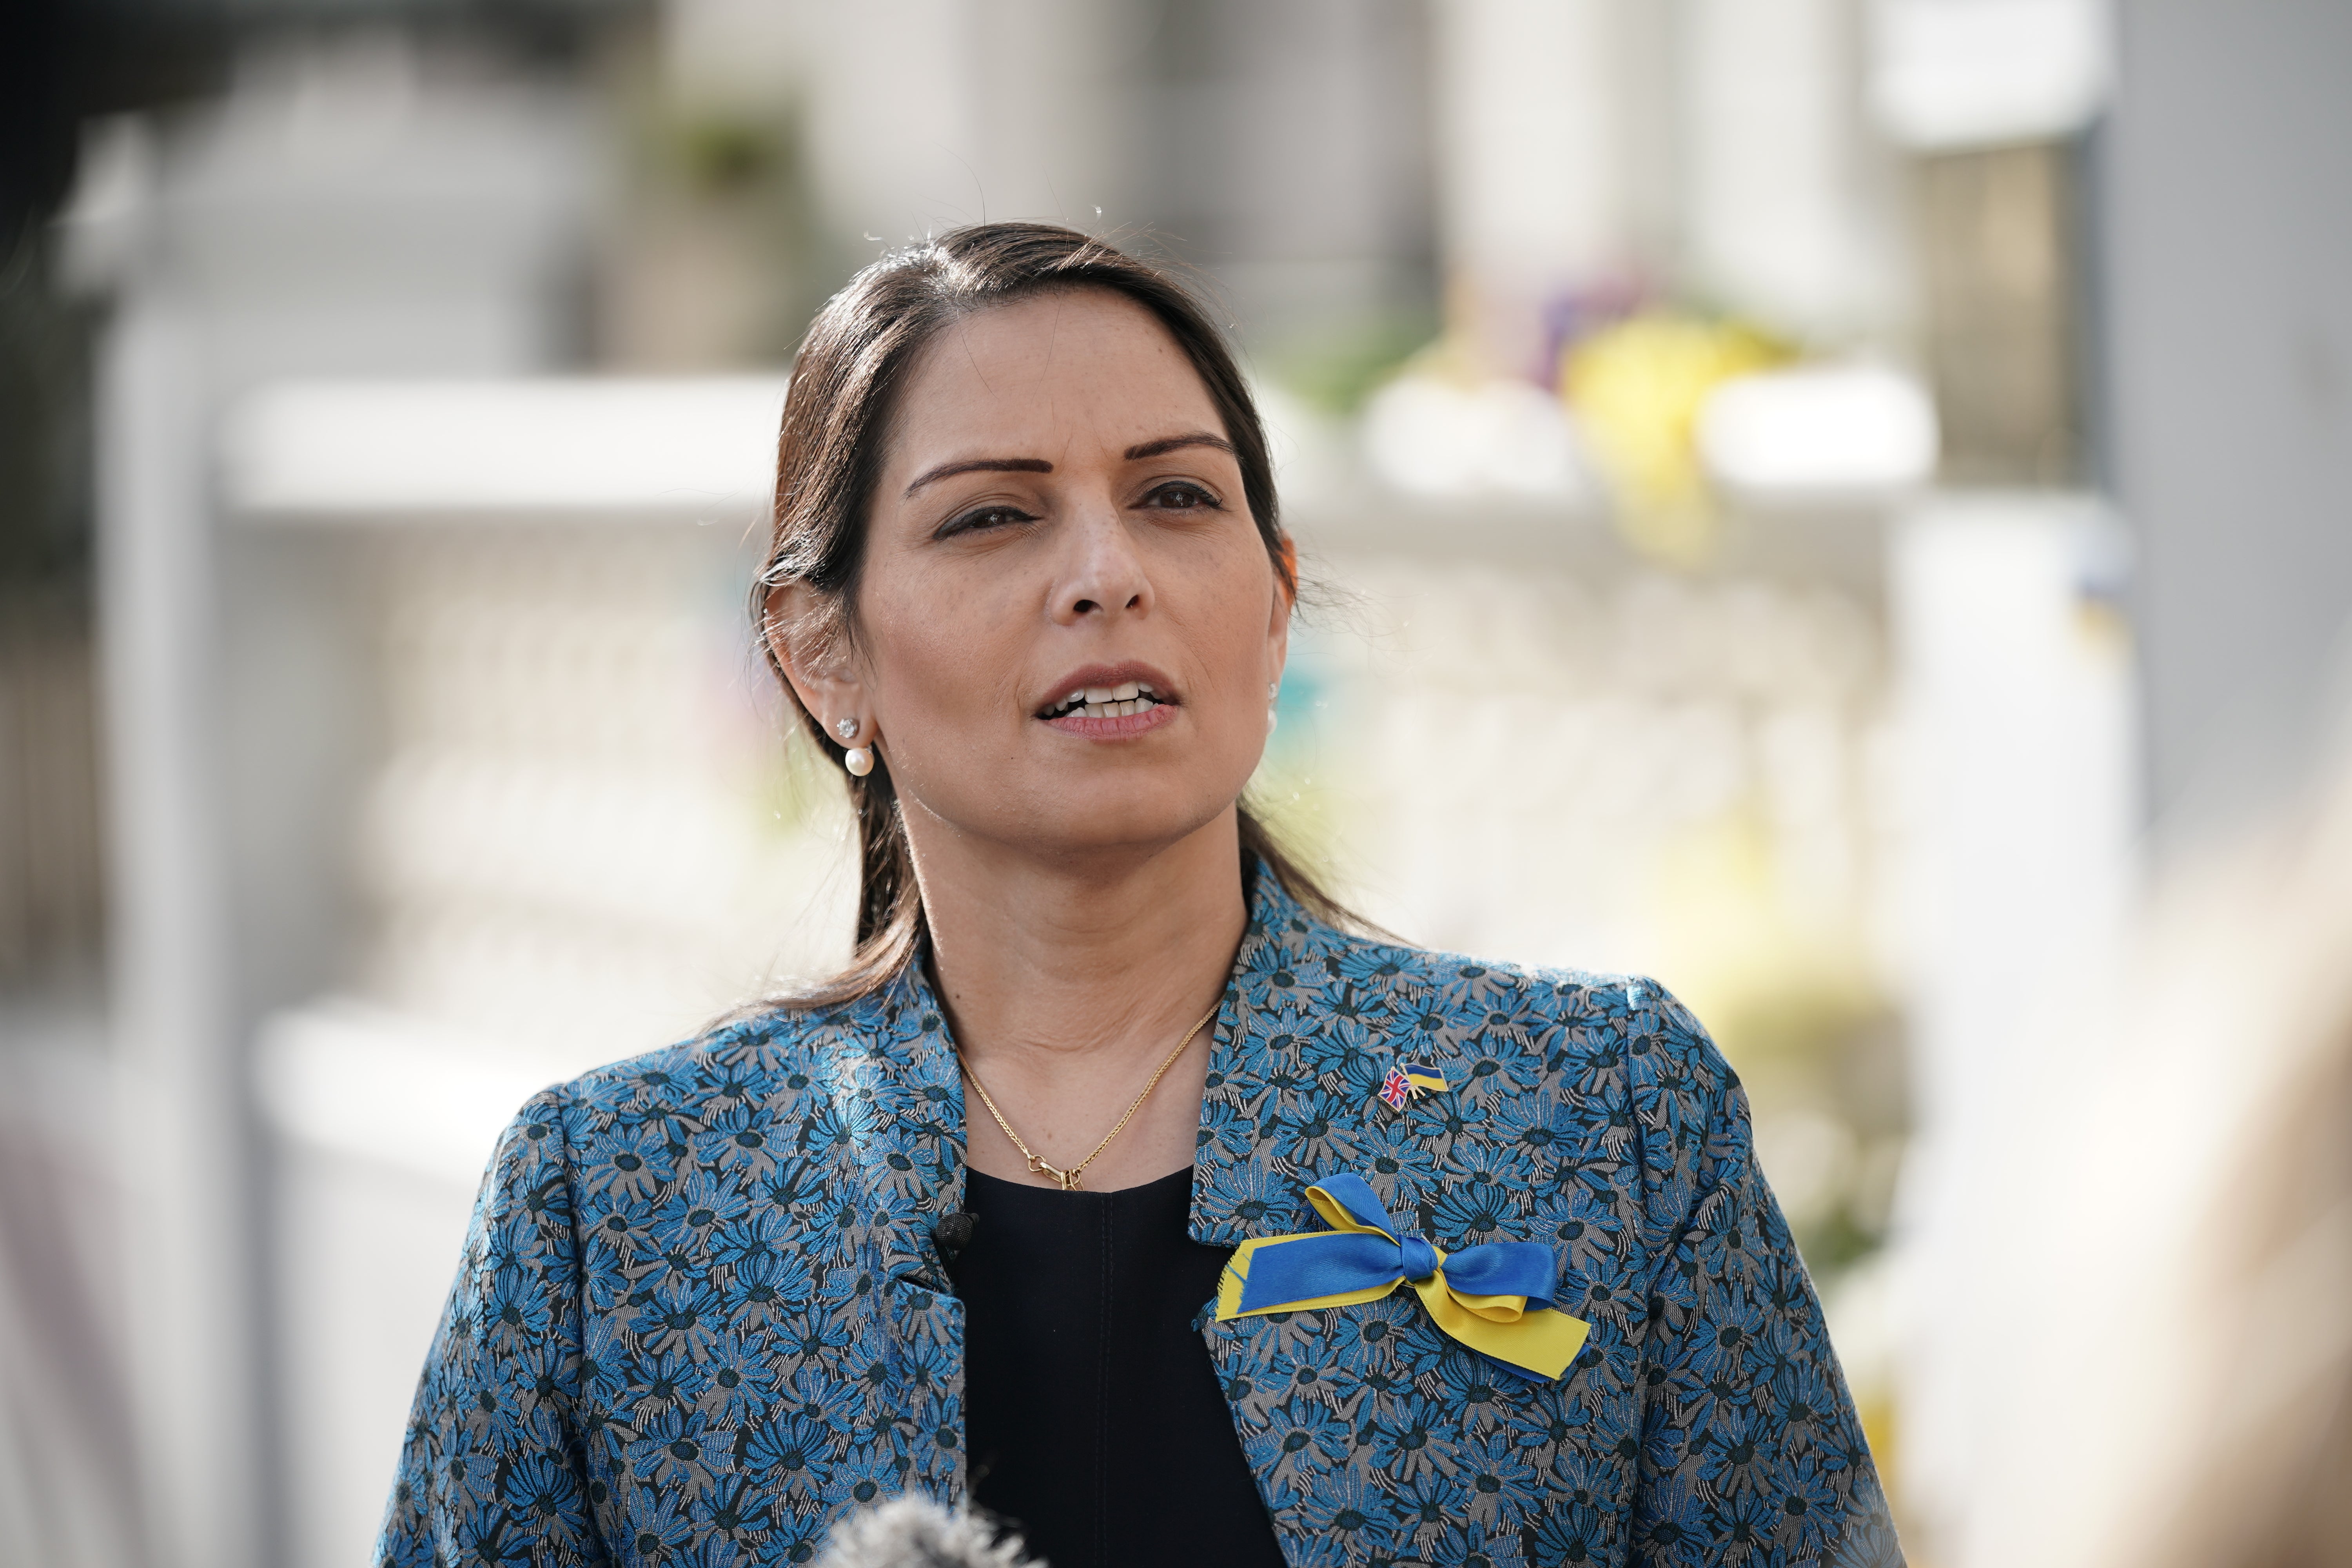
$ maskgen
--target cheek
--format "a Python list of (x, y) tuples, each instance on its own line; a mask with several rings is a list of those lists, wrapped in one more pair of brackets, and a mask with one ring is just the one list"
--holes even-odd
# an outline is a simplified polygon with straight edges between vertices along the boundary
[(1022, 618), (1014, 606), (996, 602), (1003, 595), (992, 585), (974, 583), (934, 584), (918, 573), (899, 575), (887, 596), (867, 599), (862, 607), (877, 704), (887, 726), (894, 726), (905, 740), (911, 726), (920, 725), (926, 740), (947, 740), (961, 722), (978, 731), (1001, 704), (1002, 690), (1020, 662), (1016, 646)]
[(1265, 706), (1265, 684), (1270, 678), (1268, 639), (1272, 584), (1263, 572), (1253, 572), (1248, 560), (1200, 584), (1186, 619), (1199, 657), (1221, 702), (1244, 708)]

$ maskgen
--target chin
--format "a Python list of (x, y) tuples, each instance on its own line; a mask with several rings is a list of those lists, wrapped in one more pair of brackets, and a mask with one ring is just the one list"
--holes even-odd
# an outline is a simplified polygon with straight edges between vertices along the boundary
[(1099, 790), (1080, 791), (1063, 798), (1045, 815), (1053, 830), (1039, 836), (1045, 854), (1052, 857), (1127, 854), (1150, 855), (1165, 850), (1213, 826), (1234, 809), (1238, 795), (1205, 800), (1187, 791), (1181, 798), (1157, 797), (1158, 791), (1139, 790), (1130, 782), (1121, 781)]

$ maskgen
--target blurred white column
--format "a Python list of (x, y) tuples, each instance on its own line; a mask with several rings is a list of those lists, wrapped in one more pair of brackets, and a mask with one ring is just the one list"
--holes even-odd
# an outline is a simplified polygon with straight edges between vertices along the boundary
[[(937, 228), (985, 220), (1043, 219), (1088, 230), (1133, 219), (1122, 207), (1133, 156), (1127, 70), (1148, 42), (1146, 7), (1087, 0), (877, 0), (855, 5), (797, 5), (803, 58), (796, 62), (807, 97), (810, 165), (826, 216), (839, 232), (877, 247), (902, 245)], [(741, 10), (720, 0), (696, 0), (699, 11)]]
[(1686, 281), (1702, 297), (1747, 312), (1782, 331), (1837, 344), (1883, 329), (1903, 309), (1898, 190), (1888, 158), (1865, 124), (1856, 84), (1863, 46), (1853, 0), (1691, 0), (1683, 9), (1681, 123)]
[(2105, 263), (2102, 358), (2114, 481), (2146, 545), (2140, 594), (2153, 826), (2168, 847), (2230, 834), (2284, 807), (2321, 765), (2352, 674), (2352, 5), (2247, 0), (2219, 8), (2185, 0), (2140, 0), (2122, 12), (2120, 86), (2100, 150), (2101, 184), (2094, 195)]
[(265, 1440), (252, 1139), (234, 1016), (230, 895), (218, 790), (215, 536), (208, 507), (205, 349), (200, 315), (189, 300), (163, 292), (126, 300), (104, 343), (98, 384), (99, 591), (110, 802), (114, 1037), (122, 1099), (120, 1130), (131, 1301), (131, 1374), (154, 1562), (171, 1568), (246, 1568), (267, 1558), (258, 1463)]
[(2066, 1078), (2038, 1023), (2111, 963), (2137, 885), (2138, 759), (2130, 642), (2119, 612), (2126, 560), (2121, 528), (2094, 500), (2063, 495), (1948, 497), (1924, 505), (1898, 525), (1890, 552), (1890, 617), (1895, 639), (1908, 812), (1907, 948), (1916, 1124), (1897, 1215), (1901, 1407), (1897, 1471), (1908, 1524), (1924, 1522), (1941, 1549), (1965, 1508), (1977, 1455), (1996, 1445), (2008, 1411), (1989, 1407), (1978, 1370), (2006, 1349), (1989, 1338), (1989, 1326), (2015, 1317), (2014, 1296), (2035, 1287), (1995, 1267), (2006, 1256), (1990, 1196), (2013, 1164), (2048, 1157), (2024, 1136), (2040, 1124), (2018, 1110)]
[[(330, 1290), (269, 1290), (263, 1259), (299, 1254), (299, 1234), (268, 1244), (273, 1172), (248, 1089), (253, 1030), (271, 1009), (323, 987), (338, 972), (348, 866), (331, 790), (366, 744), (363, 714), (341, 685), (358, 575), (320, 570), (318, 553), (220, 528), (215, 443), (223, 407), (261, 381), (300, 372), (457, 373), (531, 369), (562, 350), (562, 294), (585, 179), (577, 100), (450, 56), (427, 57), (396, 33), (353, 30), (254, 48), (226, 100), (101, 138), (65, 227), (74, 267), (111, 306), (100, 357), (96, 439), (101, 645), (110, 804), (114, 1037), (124, 1094), (111, 1143), (122, 1159), (131, 1372), (150, 1551), (157, 1568), (249, 1568), (314, 1560), (310, 1434), (288, 1431), (287, 1320), (332, 1324)], [(371, 1216), (347, 1205), (335, 1223), (364, 1233)]]
[(1496, 371), (1520, 373), (1542, 348), (1540, 311), (1550, 298), (1624, 274), (1633, 267), (1628, 97), (1626, 32), (1621, 6), (1609, 0), (1444, 0), (1433, 12), (1436, 62), (1434, 129), (1441, 246), (1460, 310), (1471, 311)]

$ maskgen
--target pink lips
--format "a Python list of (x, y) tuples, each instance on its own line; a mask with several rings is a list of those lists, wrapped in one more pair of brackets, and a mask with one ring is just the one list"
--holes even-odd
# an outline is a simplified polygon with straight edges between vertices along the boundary
[(1149, 732), (1174, 721), (1177, 706), (1171, 702), (1157, 702), (1153, 707), (1134, 714), (1096, 718), (1077, 712), (1045, 721), (1050, 726), (1066, 733), (1099, 740), (1122, 739)]
[[(1037, 710), (1043, 721), (1066, 733), (1099, 741), (1121, 740), (1145, 734), (1172, 722), (1181, 705), (1172, 682), (1162, 670), (1138, 660), (1111, 664), (1093, 664), (1070, 671), (1056, 682)], [(1059, 705), (1073, 692), (1090, 688), (1115, 688), (1131, 682), (1151, 687), (1154, 699), (1153, 705), (1138, 713), (1091, 718), (1079, 710), (1053, 718), (1042, 718), (1045, 711)]]

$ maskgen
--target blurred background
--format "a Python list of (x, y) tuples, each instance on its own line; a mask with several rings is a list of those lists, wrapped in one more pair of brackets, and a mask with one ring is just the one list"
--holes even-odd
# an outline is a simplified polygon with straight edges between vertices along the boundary
[(1185, 265), (1233, 324), (1273, 426), (1311, 594), (1257, 797), (1366, 914), (1429, 946), (1657, 977), (1707, 1020), (1751, 1091), (1759, 1153), (1800, 1237), (1916, 1563), (2352, 1562), (2352, 5), (2333, 0), (10, 0), (0, 55), (0, 1562), (111, 1568), (331, 1568), (367, 1562), (413, 1385), (497, 1129), (541, 1084), (687, 1035), (721, 1008), (842, 959), (853, 890), (841, 789), (780, 727), (743, 617), (786, 363), (807, 314), (858, 265), (930, 229), (982, 218), (1055, 218)]

